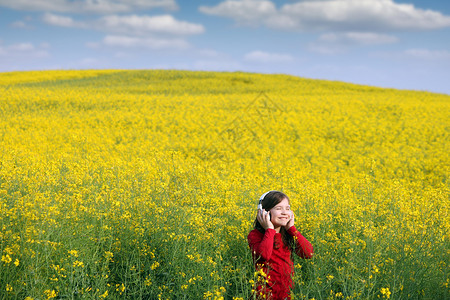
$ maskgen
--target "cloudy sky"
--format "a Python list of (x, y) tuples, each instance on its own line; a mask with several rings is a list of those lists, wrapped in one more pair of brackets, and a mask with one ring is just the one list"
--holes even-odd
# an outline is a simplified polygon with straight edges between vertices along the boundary
[(377, 86), (430, 91), (450, 94), (450, 0), (217, 0), (190, 1), (183, 0), (0, 0), (0, 71), (60, 69), (171, 69), (229, 71), (241, 71), (290, 74), (303, 77), (336, 80)]

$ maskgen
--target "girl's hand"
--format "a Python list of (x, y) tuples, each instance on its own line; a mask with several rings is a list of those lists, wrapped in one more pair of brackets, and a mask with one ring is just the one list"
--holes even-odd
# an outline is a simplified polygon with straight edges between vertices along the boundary
[(292, 212), (291, 210), (291, 217), (287, 224), (286, 224), (285, 228), (287, 231), (290, 227), (294, 226), (295, 219), (294, 214), (293, 210)]
[(258, 221), (265, 230), (269, 229), (274, 229), (274, 225), (272, 223), (270, 219), (270, 212), (267, 211), (263, 209), (259, 209), (257, 213), (257, 219)]

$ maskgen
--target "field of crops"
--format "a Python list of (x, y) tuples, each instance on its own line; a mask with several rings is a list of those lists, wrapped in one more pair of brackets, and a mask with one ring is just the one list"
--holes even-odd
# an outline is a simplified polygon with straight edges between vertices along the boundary
[(17, 299), (251, 299), (256, 276), (246, 238), (253, 225), (258, 197), (269, 189), (283, 190), (289, 197), (296, 216), (296, 226), (314, 246), (315, 254), (312, 260), (295, 259), (293, 299), (450, 299), (450, 223), (449, 210), (450, 96), (423, 92), (403, 91), (278, 75), (174, 71), (109, 71), (57, 71), (0, 73), (0, 298)]

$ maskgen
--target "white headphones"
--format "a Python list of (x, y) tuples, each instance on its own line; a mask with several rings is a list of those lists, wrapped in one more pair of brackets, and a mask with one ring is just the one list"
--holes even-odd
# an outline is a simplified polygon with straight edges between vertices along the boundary
[(271, 191), (273, 190), (269, 191), (265, 193), (262, 195), (261, 196), (259, 200), (258, 209), (261, 209), (262, 211), (262, 202), (265, 197), (268, 193), (273, 192)]

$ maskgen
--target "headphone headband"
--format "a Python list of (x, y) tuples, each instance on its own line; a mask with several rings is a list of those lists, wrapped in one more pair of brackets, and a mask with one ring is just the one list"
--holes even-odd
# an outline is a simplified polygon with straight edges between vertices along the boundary
[(262, 209), (262, 202), (265, 197), (268, 193), (272, 192), (274, 190), (270, 190), (272, 191), (269, 191), (265, 193), (262, 195), (261, 196), (259, 200), (258, 209)]
[(270, 191), (267, 192), (261, 195), (260, 199), (258, 200), (261, 201), (262, 201), (268, 193), (272, 192)]

